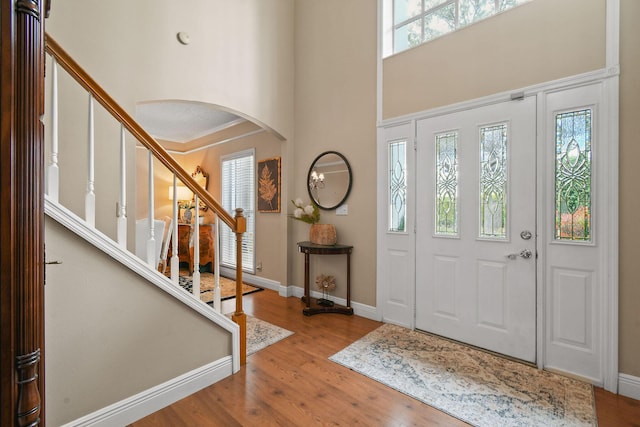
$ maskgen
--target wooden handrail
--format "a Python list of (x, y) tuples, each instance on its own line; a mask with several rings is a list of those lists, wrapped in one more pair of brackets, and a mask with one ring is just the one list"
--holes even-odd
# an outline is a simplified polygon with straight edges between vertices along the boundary
[(45, 34), (45, 49), (51, 56), (55, 58), (58, 64), (66, 71), (111, 114), (144, 146), (151, 151), (154, 156), (175, 175), (210, 208), (235, 232), (245, 232), (239, 230), (235, 219), (212, 197), (208, 191), (204, 190), (186, 170), (147, 132), (120, 106), (116, 102), (78, 63), (74, 61), (71, 57), (49, 34)]
[(239, 325), (240, 339), (240, 365), (246, 364), (246, 315), (243, 311), (242, 290), (242, 258), (241, 253), (243, 232), (246, 232), (246, 219), (241, 208), (236, 209), (235, 217), (231, 216), (213, 197), (209, 192), (202, 188), (188, 172), (150, 135), (78, 64), (71, 57), (52, 37), (45, 33), (45, 49), (57, 62), (72, 77), (119, 122), (166, 167), (190, 189), (206, 205), (215, 212), (222, 221), (229, 226), (236, 236), (236, 310), (232, 316), (232, 320)]

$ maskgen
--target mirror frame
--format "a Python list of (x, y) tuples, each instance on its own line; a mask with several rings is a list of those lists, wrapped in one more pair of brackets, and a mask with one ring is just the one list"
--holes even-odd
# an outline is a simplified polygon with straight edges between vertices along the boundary
[[(191, 175), (201, 187), (208, 191), (209, 181), (209, 174), (202, 169), (200, 165), (199, 164)], [(202, 212), (206, 212), (208, 210), (208, 206), (201, 201), (200, 202), (199, 210)]]
[[(191, 175), (204, 189), (208, 191), (209, 181), (209, 174), (204, 171), (199, 164), (194, 171)], [(204, 181), (204, 186), (203, 183), (203, 179)]]
[[(331, 210), (335, 209), (344, 204), (350, 193), (352, 186), (353, 180), (352, 171), (349, 163), (345, 156), (339, 152), (330, 150), (323, 152), (316, 157), (313, 161), (308, 171), (306, 183), (305, 183), (310, 200), (317, 205), (319, 209), (326, 210)], [(347, 168), (348, 174), (348, 187), (342, 199), (336, 205), (332, 206), (324, 206), (318, 203), (314, 197), (311, 191), (309, 184), (312, 172), (319, 159), (328, 154), (334, 154), (340, 157), (344, 162)]]

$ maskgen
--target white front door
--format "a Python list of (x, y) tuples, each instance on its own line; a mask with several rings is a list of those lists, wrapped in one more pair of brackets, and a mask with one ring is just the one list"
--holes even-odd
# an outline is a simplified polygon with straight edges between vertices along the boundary
[(416, 190), (416, 328), (451, 338), (527, 361), (536, 361), (536, 97), (521, 99), (417, 121)]

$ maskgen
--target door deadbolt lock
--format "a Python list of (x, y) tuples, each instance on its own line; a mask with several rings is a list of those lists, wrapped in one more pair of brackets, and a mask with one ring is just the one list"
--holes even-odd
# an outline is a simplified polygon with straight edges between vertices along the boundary
[(530, 231), (526, 230), (525, 230), (521, 232), (520, 235), (523, 240), (529, 240), (532, 238), (532, 234)]

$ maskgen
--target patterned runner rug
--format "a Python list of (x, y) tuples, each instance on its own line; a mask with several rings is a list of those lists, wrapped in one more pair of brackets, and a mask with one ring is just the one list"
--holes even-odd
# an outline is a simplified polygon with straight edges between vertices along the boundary
[(248, 356), (273, 344), (293, 334), (293, 332), (251, 316), (246, 316), (247, 338), (247, 356)]
[[(202, 272), (200, 280), (200, 290), (201, 300), (207, 303), (212, 303), (214, 295), (214, 273)], [(231, 299), (235, 297), (235, 280), (220, 276), (220, 280), (221, 300)], [(189, 276), (186, 270), (180, 270), (179, 284), (189, 292), (192, 292), (192, 276)], [(243, 295), (264, 290), (262, 288), (243, 283), (242, 287)]]
[(384, 325), (332, 356), (331, 360), (399, 391), (475, 426), (597, 426), (592, 385), (535, 368), (431, 335), (388, 324)]

